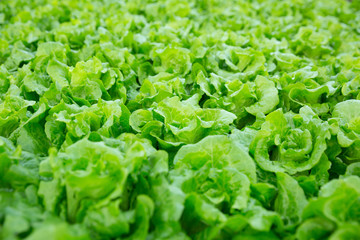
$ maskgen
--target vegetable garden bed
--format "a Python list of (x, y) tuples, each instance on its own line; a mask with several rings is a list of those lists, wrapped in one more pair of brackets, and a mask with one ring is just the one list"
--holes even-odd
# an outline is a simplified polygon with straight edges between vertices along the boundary
[(360, 239), (360, 1), (332, 0), (236, 0), (232, 1), (214, 0), (136, 0), (132, 1), (112, 0), (1, 0), (0, 5), (0, 239), (8, 240), (95, 239), (177, 240), (184, 239), (265, 239), (326, 239), (337, 240)]

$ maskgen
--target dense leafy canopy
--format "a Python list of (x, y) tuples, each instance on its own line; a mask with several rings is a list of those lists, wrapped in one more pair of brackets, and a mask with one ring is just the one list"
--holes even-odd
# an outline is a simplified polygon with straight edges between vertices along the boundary
[(156, 240), (165, 239), (231, 239), (235, 240), (254, 239), (326, 239), (337, 240), (360, 239), (360, 2), (341, 0), (160, 0), (1, 0), (0, 5), (0, 240), (98, 239)]

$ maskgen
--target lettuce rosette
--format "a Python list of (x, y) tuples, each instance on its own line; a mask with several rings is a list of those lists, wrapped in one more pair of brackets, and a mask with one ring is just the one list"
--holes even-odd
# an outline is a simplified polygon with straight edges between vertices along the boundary
[(331, 125), (332, 134), (336, 135), (337, 141), (340, 146), (343, 150), (340, 156), (344, 161), (348, 161), (352, 162), (360, 160), (360, 100), (349, 100), (336, 104), (332, 112), (332, 116), (333, 118), (328, 121)]
[[(174, 167), (170, 174), (170, 178), (172, 185), (182, 191), (185, 199), (182, 220), (183, 228), (191, 235), (201, 235), (216, 229), (220, 230), (227, 221), (227, 215), (222, 212), (230, 212), (234, 213), (248, 208), (250, 199), (250, 185), (256, 183), (256, 172), (255, 163), (246, 151), (230, 137), (221, 135), (217, 135), (206, 137), (197, 143), (182, 146), (174, 158)], [(243, 217), (243, 224), (247, 225), (247, 219)]]
[(145, 178), (155, 179), (157, 175), (167, 171), (168, 166), (166, 153), (152, 148), (150, 140), (139, 138), (132, 134), (122, 134), (116, 139), (105, 138), (99, 135), (96, 139), (93, 134), (90, 140), (85, 138), (68, 147), (63, 151), (58, 151), (51, 149), (49, 157), (41, 162), (39, 166), (39, 171), (41, 178), (38, 189), (38, 193), (45, 209), (49, 212), (62, 214), (69, 221), (75, 223), (83, 223), (101, 236), (113, 237), (123, 235), (140, 236), (147, 233), (150, 219), (154, 211), (154, 202), (147, 196), (142, 195), (143, 191), (127, 191), (143, 187)]
[(215, 74), (211, 74), (208, 78), (200, 71), (197, 76), (197, 82), (199, 85), (202, 92), (209, 97), (204, 103), (204, 107), (218, 108), (222, 108), (235, 114), (237, 118), (235, 122), (240, 127), (253, 122), (256, 117), (261, 118), (276, 108), (279, 102), (278, 90), (275, 85), (275, 83), (264, 76), (259, 75), (252, 81), (246, 82), (235, 76), (225, 78)]
[(319, 162), (327, 147), (326, 140), (330, 138), (329, 125), (323, 121), (308, 107), (303, 107), (298, 114), (290, 112), (286, 113), (279, 109), (267, 115), (264, 122), (254, 138), (250, 146), (250, 151), (259, 167), (266, 171), (275, 172), (286, 172), (292, 174), (309, 170), (315, 166)]
[(105, 101), (99, 100), (98, 103), (91, 106), (80, 106), (76, 104), (68, 104), (62, 101), (51, 109), (46, 119), (45, 130), (46, 135), (53, 145), (59, 148), (69, 145), (93, 133), (97, 133), (105, 137), (115, 136), (119, 136), (121, 133), (129, 130), (129, 118), (130, 112), (122, 102), (121, 100), (109, 101)]
[(360, 200), (360, 178), (357, 176), (346, 176), (340, 179), (335, 179), (324, 185), (320, 190), (318, 197), (310, 200), (308, 205), (304, 209), (302, 216), (304, 222), (297, 228), (296, 235), (297, 239), (304, 240), (309, 238), (318, 239), (323, 239), (328, 236), (330, 240), (343, 239), (358, 239), (360, 236), (358, 229), (360, 228), (359, 222)]
[(229, 112), (222, 109), (205, 108), (201, 108), (198, 103), (201, 97), (197, 94), (186, 100), (181, 101), (178, 97), (167, 98), (163, 100), (158, 104), (155, 104), (152, 110), (145, 110), (141, 109), (133, 112), (130, 117), (130, 124), (132, 128), (143, 136), (149, 137), (160, 144), (161, 147), (166, 148), (173, 148), (184, 144), (195, 143), (199, 141), (206, 136), (220, 134), (229, 132), (231, 126), (230, 124), (235, 120), (236, 116)]

